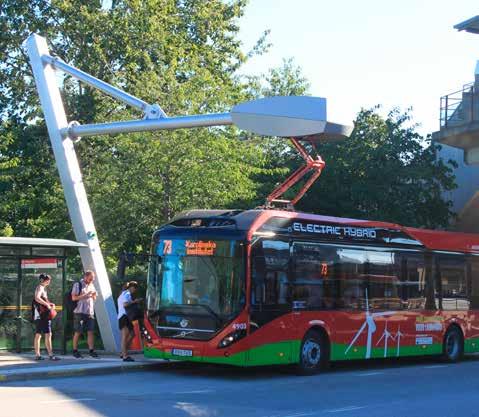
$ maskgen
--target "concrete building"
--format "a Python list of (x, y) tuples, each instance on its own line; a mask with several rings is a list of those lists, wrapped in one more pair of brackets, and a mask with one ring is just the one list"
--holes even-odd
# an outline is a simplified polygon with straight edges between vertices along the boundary
[[(479, 233), (479, 60), (474, 71), (474, 81), (465, 85), (459, 90), (441, 98), (440, 117), (440, 130), (433, 133), (432, 138), (444, 145), (439, 157), (445, 160), (454, 159), (459, 165), (455, 172), (458, 189), (451, 192), (446, 193), (445, 197), (453, 200), (453, 208), (459, 217), (453, 226), (455, 230)], [(475, 34), (479, 34), (479, 15), (453, 26), (458, 30)]]

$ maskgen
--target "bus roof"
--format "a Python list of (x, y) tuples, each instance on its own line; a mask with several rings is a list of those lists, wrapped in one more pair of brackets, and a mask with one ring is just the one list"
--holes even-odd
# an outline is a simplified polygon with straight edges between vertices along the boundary
[[(313, 228), (331, 226), (331, 233), (336, 234), (346, 231), (350, 233), (363, 230), (373, 230), (394, 232), (398, 235), (404, 236), (416, 245), (420, 245), (432, 250), (462, 252), (467, 253), (479, 253), (479, 234), (439, 231), (402, 226), (394, 223), (328, 216), (297, 212), (268, 209), (255, 209), (253, 210), (192, 210), (180, 213), (167, 225), (176, 226), (180, 225), (187, 226), (189, 220), (192, 223), (201, 219), (215, 221), (214, 227), (221, 227), (221, 221), (224, 220), (224, 227), (234, 227), (238, 230), (245, 231), (250, 238), (253, 234), (258, 233), (268, 224), (275, 220), (294, 224), (298, 227), (304, 227), (304, 233), (309, 226), (313, 232), (319, 230)], [(208, 227), (208, 223), (204, 222), (203, 227)]]

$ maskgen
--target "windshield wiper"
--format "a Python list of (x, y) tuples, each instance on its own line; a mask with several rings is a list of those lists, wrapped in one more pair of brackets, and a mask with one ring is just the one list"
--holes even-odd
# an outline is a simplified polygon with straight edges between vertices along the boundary
[[(203, 308), (204, 309), (215, 318), (217, 322), (221, 324), (223, 321), (222, 317), (217, 313), (209, 306), (206, 304), (174, 304), (163, 307), (163, 309), (179, 308), (183, 308), (185, 307), (189, 308), (198, 306)], [(160, 307), (159, 311), (162, 309)]]

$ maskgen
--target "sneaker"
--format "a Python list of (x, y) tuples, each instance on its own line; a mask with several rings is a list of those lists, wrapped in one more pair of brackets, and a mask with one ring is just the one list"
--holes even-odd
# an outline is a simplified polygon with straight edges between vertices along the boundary
[(84, 357), (80, 354), (80, 352), (76, 350), (77, 351), (73, 351), (73, 357), (79, 359)]
[(35, 361), (40, 361), (45, 359), (41, 356), (35, 356)]
[(54, 355), (50, 355), (52, 356), (49, 356), (49, 360), (54, 361), (59, 361), (60, 359), (60, 358)]
[(100, 357), (99, 356), (94, 350), (90, 350), (89, 352), (89, 356), (96, 359)]
[(123, 361), (126, 362), (132, 362), (136, 361), (130, 356), (128, 356), (124, 358)]

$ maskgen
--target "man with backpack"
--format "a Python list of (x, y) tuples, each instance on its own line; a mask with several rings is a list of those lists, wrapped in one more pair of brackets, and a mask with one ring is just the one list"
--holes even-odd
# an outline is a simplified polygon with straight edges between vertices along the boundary
[(95, 277), (95, 273), (92, 271), (86, 271), (81, 280), (73, 285), (71, 293), (71, 298), (74, 307), (73, 311), (74, 321), (73, 352), (73, 356), (76, 358), (82, 358), (82, 356), (78, 350), (78, 342), (81, 334), (87, 331), (87, 342), (89, 349), (89, 355), (94, 358), (98, 358), (98, 354), (94, 351), (94, 332), (95, 326), (94, 309), (94, 305), (97, 295), (95, 288), (93, 284)]

